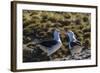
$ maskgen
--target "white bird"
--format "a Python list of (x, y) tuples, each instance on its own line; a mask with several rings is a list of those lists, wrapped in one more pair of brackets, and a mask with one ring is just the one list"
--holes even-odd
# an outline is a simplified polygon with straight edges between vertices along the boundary
[(46, 55), (49, 56), (55, 52), (61, 47), (62, 43), (60, 37), (60, 32), (56, 29), (55, 31), (54, 29), (53, 36), (53, 40), (41, 41), (43, 42), (38, 43), (38, 46), (40, 46), (40, 50), (41, 49), (48, 54)]
[(74, 32), (73, 32), (69, 30), (66, 34), (68, 37), (68, 43), (69, 49), (73, 49), (71, 48), (76, 45), (80, 45), (80, 43), (76, 38)]
[(65, 34), (67, 34), (69, 40), (68, 43), (69, 49), (71, 53), (71, 54), (75, 59), (80, 58), (78, 56), (81, 52), (82, 51), (82, 47), (80, 43), (76, 38), (74, 32), (70, 31), (69, 31)]

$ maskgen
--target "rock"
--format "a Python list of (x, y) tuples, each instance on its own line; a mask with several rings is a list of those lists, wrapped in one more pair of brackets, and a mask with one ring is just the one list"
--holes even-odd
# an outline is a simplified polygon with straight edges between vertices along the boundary
[(64, 60), (71, 60), (73, 58), (71, 57), (73, 56), (69, 55), (66, 57), (61, 59)]
[[(75, 47), (73, 50), (71, 50), (72, 55), (71, 54), (61, 59), (62, 61), (65, 61), (65, 60), (83, 60), (83, 59), (90, 59), (91, 58), (91, 49), (85, 49), (85, 50), (82, 50), (84, 48), (80, 47), (80, 49), (78, 48), (78, 49), (74, 49), (77, 48)], [(81, 50), (80, 50), (81, 49)]]

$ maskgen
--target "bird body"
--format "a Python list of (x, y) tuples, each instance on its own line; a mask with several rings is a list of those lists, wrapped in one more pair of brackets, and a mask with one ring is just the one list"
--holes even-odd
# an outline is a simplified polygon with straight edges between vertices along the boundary
[(80, 43), (76, 38), (74, 32), (70, 31), (69, 31), (65, 34), (67, 34), (69, 40), (68, 43), (69, 49), (73, 58), (78, 59), (80, 58), (77, 58), (80, 54), (82, 50), (82, 47)]
[(49, 56), (55, 52), (61, 47), (62, 43), (60, 39), (60, 32), (55, 30), (53, 33), (53, 39), (52, 40), (48, 40), (40, 42), (39, 45), (42, 50), (47, 53), (48, 57)]
[(67, 35), (69, 40), (68, 41), (69, 50), (70, 48), (71, 50), (73, 46), (77, 45), (76, 41), (77, 43), (77, 40), (74, 33), (75, 32), (69, 31), (65, 34)]

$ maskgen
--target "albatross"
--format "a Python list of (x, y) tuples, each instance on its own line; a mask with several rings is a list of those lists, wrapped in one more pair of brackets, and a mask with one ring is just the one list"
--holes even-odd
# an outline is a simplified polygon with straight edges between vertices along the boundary
[(38, 47), (39, 45), (41, 49), (42, 50), (47, 53), (47, 56), (49, 56), (55, 52), (61, 47), (62, 43), (60, 37), (60, 33), (58, 29), (54, 29), (53, 34), (53, 39), (51, 40), (41, 41), (43, 42), (38, 43)]
[(75, 46), (77, 45), (81, 46), (80, 42), (77, 40), (75, 35), (73, 31), (66, 29), (65, 30), (66, 33), (65, 33), (68, 39), (68, 43), (69, 49), (71, 49)]
[(68, 30), (67, 29), (66, 34), (68, 38), (68, 43), (69, 49), (73, 58), (78, 59), (79, 59), (78, 56), (81, 52), (82, 51), (82, 47), (80, 42), (76, 39), (74, 32), (70, 31), (72, 30)]

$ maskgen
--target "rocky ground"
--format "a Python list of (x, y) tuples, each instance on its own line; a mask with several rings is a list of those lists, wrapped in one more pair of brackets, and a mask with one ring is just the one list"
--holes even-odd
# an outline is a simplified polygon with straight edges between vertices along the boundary
[[(26, 55), (24, 55), (25, 58), (24, 58), (24, 62), (40, 62), (40, 61), (66, 61), (66, 60), (84, 60), (84, 59), (91, 59), (91, 49), (88, 48), (80, 47), (81, 50), (79, 51), (79, 49), (77, 50), (77, 48), (79, 48), (79, 47), (76, 46), (75, 48), (72, 49), (69, 51), (69, 54), (65, 54), (63, 55), (63, 54), (60, 54), (60, 55), (58, 54), (58, 55), (56, 54), (58, 57), (54, 57), (55, 53), (52, 55), (51, 56), (47, 56), (47, 54), (45, 53), (40, 49), (40, 47), (33, 48), (33, 49), (31, 48), (32, 49), (30, 53), (28, 53)], [(29, 51), (30, 51), (28, 48)], [(24, 52), (25, 53), (25, 51)], [(77, 47), (77, 48), (76, 48)], [(27, 52), (28, 52), (28, 51)], [(61, 56), (62, 55), (62, 56)]]
[(82, 60), (87, 59), (91, 59), (91, 50), (90, 49), (86, 49), (84, 50), (80, 53), (76, 55), (75, 53), (73, 57), (71, 54), (64, 58), (58, 60), (64, 61), (69, 60)]

